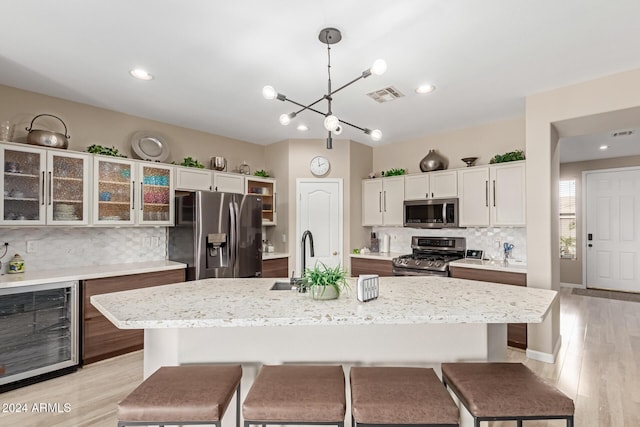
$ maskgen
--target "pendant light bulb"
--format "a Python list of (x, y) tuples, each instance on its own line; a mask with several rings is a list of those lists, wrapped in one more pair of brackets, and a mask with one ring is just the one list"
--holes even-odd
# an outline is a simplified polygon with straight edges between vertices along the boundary
[(385, 73), (387, 69), (387, 64), (385, 63), (387, 62), (382, 59), (377, 59), (373, 64), (370, 70), (372, 74), (377, 75), (381, 75)]
[(336, 116), (332, 115), (330, 115), (325, 118), (324, 122), (324, 126), (326, 130), (331, 131), (335, 131), (336, 129), (339, 125), (339, 120)]
[(276, 98), (277, 94), (276, 90), (271, 86), (267, 85), (263, 87), (262, 92), (263, 97), (268, 100), (272, 100)]
[(285, 126), (289, 124), (291, 121), (291, 117), (287, 114), (281, 114), (279, 118), (280, 123)]
[(370, 136), (373, 141), (380, 141), (382, 138), (382, 133), (380, 130), (376, 129), (375, 128), (372, 132), (371, 130)]

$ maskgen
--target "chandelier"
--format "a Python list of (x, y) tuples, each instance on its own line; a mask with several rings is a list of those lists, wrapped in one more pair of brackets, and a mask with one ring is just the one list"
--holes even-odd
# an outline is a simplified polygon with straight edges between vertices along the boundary
[[(282, 101), (287, 101), (302, 108), (288, 114), (282, 114), (279, 120), (282, 125), (287, 125), (300, 113), (307, 110), (317, 113), (325, 117), (324, 122), (324, 127), (328, 132), (328, 136), (326, 141), (327, 149), (332, 149), (332, 135), (340, 135), (342, 132), (342, 125), (347, 125), (361, 131), (370, 136), (373, 141), (379, 141), (382, 137), (382, 132), (377, 129), (372, 130), (358, 126), (337, 117), (332, 111), (332, 107), (333, 95), (361, 79), (367, 78), (371, 75), (382, 75), (386, 70), (387, 66), (385, 61), (381, 59), (376, 60), (370, 68), (364, 71), (356, 78), (332, 91), (331, 70), (331, 45), (339, 42), (342, 37), (340, 31), (335, 28), (324, 28), (319, 34), (318, 39), (327, 46), (328, 64), (327, 63), (328, 79), (328, 86), (327, 93), (312, 103), (305, 105), (290, 99), (278, 92), (271, 86), (265, 86), (262, 91), (263, 97), (270, 100), (275, 99)], [(325, 99), (328, 105), (326, 113), (312, 107)]]

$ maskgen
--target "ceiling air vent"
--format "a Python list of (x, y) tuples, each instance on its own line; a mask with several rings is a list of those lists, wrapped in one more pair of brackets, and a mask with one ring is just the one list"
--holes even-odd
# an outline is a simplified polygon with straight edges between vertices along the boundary
[(398, 98), (404, 97), (404, 94), (403, 94), (393, 86), (385, 88), (368, 93), (367, 96), (371, 98), (379, 103), (382, 103), (392, 101)]
[(627, 130), (625, 131), (618, 131), (613, 133), (612, 136), (615, 137), (629, 136), (633, 134), (634, 132), (631, 130)]

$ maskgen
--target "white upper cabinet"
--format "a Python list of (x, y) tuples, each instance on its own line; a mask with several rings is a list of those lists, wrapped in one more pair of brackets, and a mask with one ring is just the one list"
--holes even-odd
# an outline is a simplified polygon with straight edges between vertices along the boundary
[(457, 170), (451, 170), (449, 171), (441, 171), (429, 173), (431, 198), (453, 198), (458, 197)]
[(405, 181), (403, 176), (378, 179), (370, 179), (362, 181), (362, 191), (363, 195), (362, 208), (362, 225), (367, 226), (380, 225), (403, 226), (403, 206)]
[(267, 178), (252, 176), (248, 176), (244, 179), (245, 191), (246, 194), (260, 195), (262, 199), (262, 226), (273, 226), (277, 225), (277, 191), (276, 180), (273, 178)]
[(205, 169), (183, 167), (177, 166), (175, 169), (175, 190), (196, 191), (200, 190), (205, 191), (213, 191), (213, 171)]
[(442, 171), (408, 175), (404, 176), (405, 183), (404, 194), (404, 200), (410, 200), (448, 198), (453, 198), (458, 197), (458, 185), (457, 181), (458, 177), (455, 169), (450, 171)]
[(526, 177), (525, 162), (518, 162), (491, 167), (492, 205), (491, 223), (495, 226), (513, 226), (524, 227), (526, 224), (526, 200), (525, 183)]
[(464, 227), (479, 226), (499, 226), (522, 227), (526, 226), (525, 181), (525, 161), (485, 167), (475, 167), (464, 169), (458, 171), (459, 190), (459, 225)]
[(95, 156), (94, 162), (93, 225), (174, 225), (174, 207), (173, 167), (169, 165), (161, 165), (157, 163), (143, 162), (138, 162), (102, 156)]
[(1, 144), (0, 149), (0, 164), (4, 165), (3, 178), (0, 183), (3, 196), (0, 200), (0, 209), (2, 213), (0, 225), (87, 225), (89, 221), (89, 170), (90, 156), (86, 154), (70, 152), (59, 149), (47, 149), (11, 144)]
[(224, 172), (219, 172), (217, 171), (213, 173), (213, 190), (219, 192), (237, 193), (244, 194), (245, 192), (245, 175), (241, 174)]

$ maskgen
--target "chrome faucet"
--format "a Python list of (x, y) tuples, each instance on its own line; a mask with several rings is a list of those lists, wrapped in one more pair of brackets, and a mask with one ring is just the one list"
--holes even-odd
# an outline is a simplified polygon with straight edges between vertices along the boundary
[(310, 253), (311, 257), (314, 257), (314, 250), (313, 235), (309, 230), (305, 230), (302, 235), (301, 242), (301, 268), (302, 266), (301, 273), (303, 276), (306, 269), (306, 242), (307, 236), (309, 239)]

